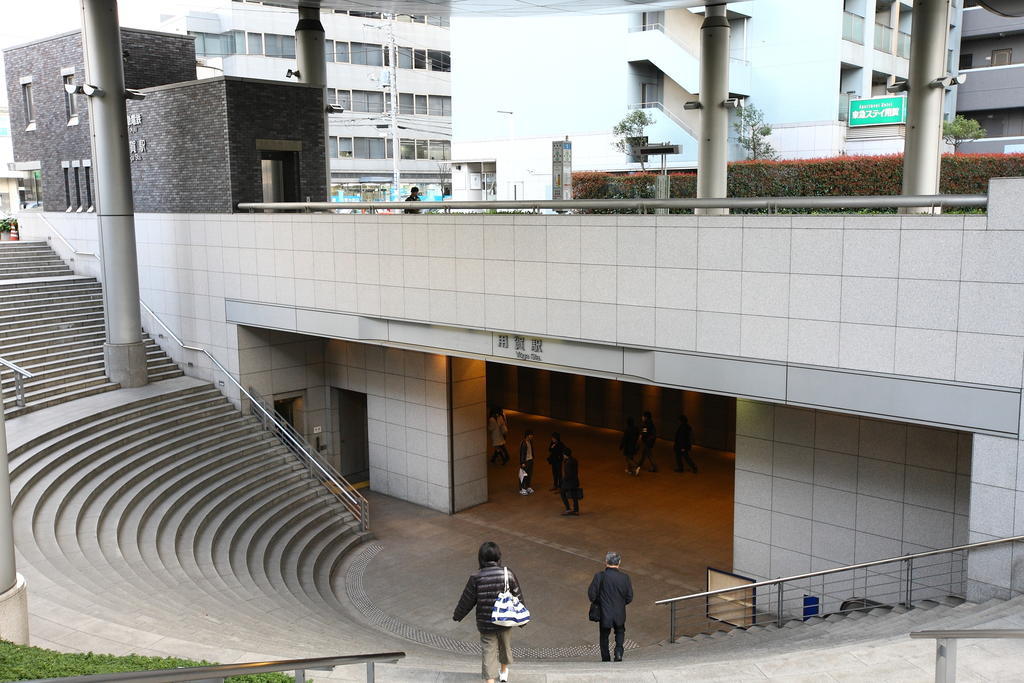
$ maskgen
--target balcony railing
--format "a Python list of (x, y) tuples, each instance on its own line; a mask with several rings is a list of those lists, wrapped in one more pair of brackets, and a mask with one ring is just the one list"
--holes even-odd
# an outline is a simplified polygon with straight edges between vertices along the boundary
[(883, 52), (892, 54), (892, 47), (893, 28), (875, 22), (874, 29), (874, 49)]
[(842, 30), (842, 39), (862, 45), (864, 42), (864, 18), (849, 12), (844, 12)]
[(900, 31), (897, 35), (897, 44), (896, 53), (898, 57), (909, 59), (910, 55), (910, 49), (911, 37), (909, 33)]
[(688, 125), (684, 123), (681, 119), (666, 108), (662, 102), (653, 101), (655, 102), (644, 102), (627, 105), (628, 110), (652, 109), (656, 109), (660, 111), (668, 118), (693, 137), (696, 137), (696, 132)]

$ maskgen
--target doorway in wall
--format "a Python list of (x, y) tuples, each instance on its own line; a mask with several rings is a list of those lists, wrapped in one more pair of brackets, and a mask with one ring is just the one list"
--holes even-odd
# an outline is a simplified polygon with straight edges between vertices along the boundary
[(339, 472), (352, 483), (367, 481), (369, 477), (368, 456), (367, 407), (367, 397), (364, 393), (334, 388), (334, 405), (337, 406), (339, 431), (338, 438), (338, 450), (340, 463)]
[(295, 393), (274, 398), (274, 409), (282, 418), (300, 434), (305, 434), (304, 415), (304, 397), (302, 393)]

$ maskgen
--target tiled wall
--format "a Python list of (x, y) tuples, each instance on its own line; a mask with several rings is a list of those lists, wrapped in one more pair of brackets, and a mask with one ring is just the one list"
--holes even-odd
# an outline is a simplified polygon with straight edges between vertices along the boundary
[(487, 479), (486, 394), (486, 366), (483, 361), (457, 358), (451, 358), (452, 454), (452, 468), (454, 479), (454, 512), (488, 501)]
[(448, 377), (447, 359), (442, 356), (332, 340), (327, 344), (326, 363), (330, 386), (367, 394), (370, 486), (372, 490), (444, 512), (451, 510), (451, 481), (449, 441)]
[(743, 400), (737, 403), (734, 569), (737, 573), (759, 579), (774, 578), (967, 543), (969, 503), (971, 495), (971, 434)]

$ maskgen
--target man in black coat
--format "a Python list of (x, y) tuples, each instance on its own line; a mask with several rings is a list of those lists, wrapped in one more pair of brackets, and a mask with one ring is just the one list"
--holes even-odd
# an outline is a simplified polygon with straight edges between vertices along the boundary
[(697, 467), (690, 455), (692, 447), (692, 428), (689, 423), (687, 418), (684, 414), (680, 416), (680, 424), (676, 432), (674, 440), (675, 468), (675, 472), (685, 472), (685, 468), (683, 460), (691, 467), (694, 473), (697, 473)]
[[(563, 447), (561, 452), (562, 456), (560, 480), (560, 489), (561, 499), (565, 507), (563, 515), (570, 515), (579, 516), (580, 486), (578, 472), (578, 462), (572, 455), (571, 448)], [(574, 502), (570, 510), (569, 498)]]
[(551, 491), (559, 491), (561, 488), (561, 476), (563, 457), (563, 452), (566, 447), (562, 441), (558, 432), (554, 432), (551, 436), (551, 441), (549, 445), (549, 453), (547, 460), (551, 467), (553, 482)]
[(619, 570), (621, 558), (618, 552), (607, 552), (606, 557), (606, 568), (601, 572), (596, 573), (588, 589), (588, 597), (590, 601), (600, 603), (601, 617), (599, 624), (600, 644), (602, 661), (611, 661), (609, 649), (609, 638), (611, 630), (614, 629), (615, 637), (614, 661), (621, 661), (623, 656), (626, 612), (625, 607), (633, 600), (633, 590), (629, 576)]

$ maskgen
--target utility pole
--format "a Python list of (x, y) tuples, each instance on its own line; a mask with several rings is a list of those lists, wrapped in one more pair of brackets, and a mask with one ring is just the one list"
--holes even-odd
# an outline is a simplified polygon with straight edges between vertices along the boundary
[(390, 134), (393, 148), (392, 152), (393, 170), (393, 190), (391, 194), (392, 201), (398, 201), (400, 189), (400, 146), (398, 122), (399, 95), (397, 88), (397, 48), (394, 30), (395, 14), (388, 14), (387, 32), (389, 59)]

